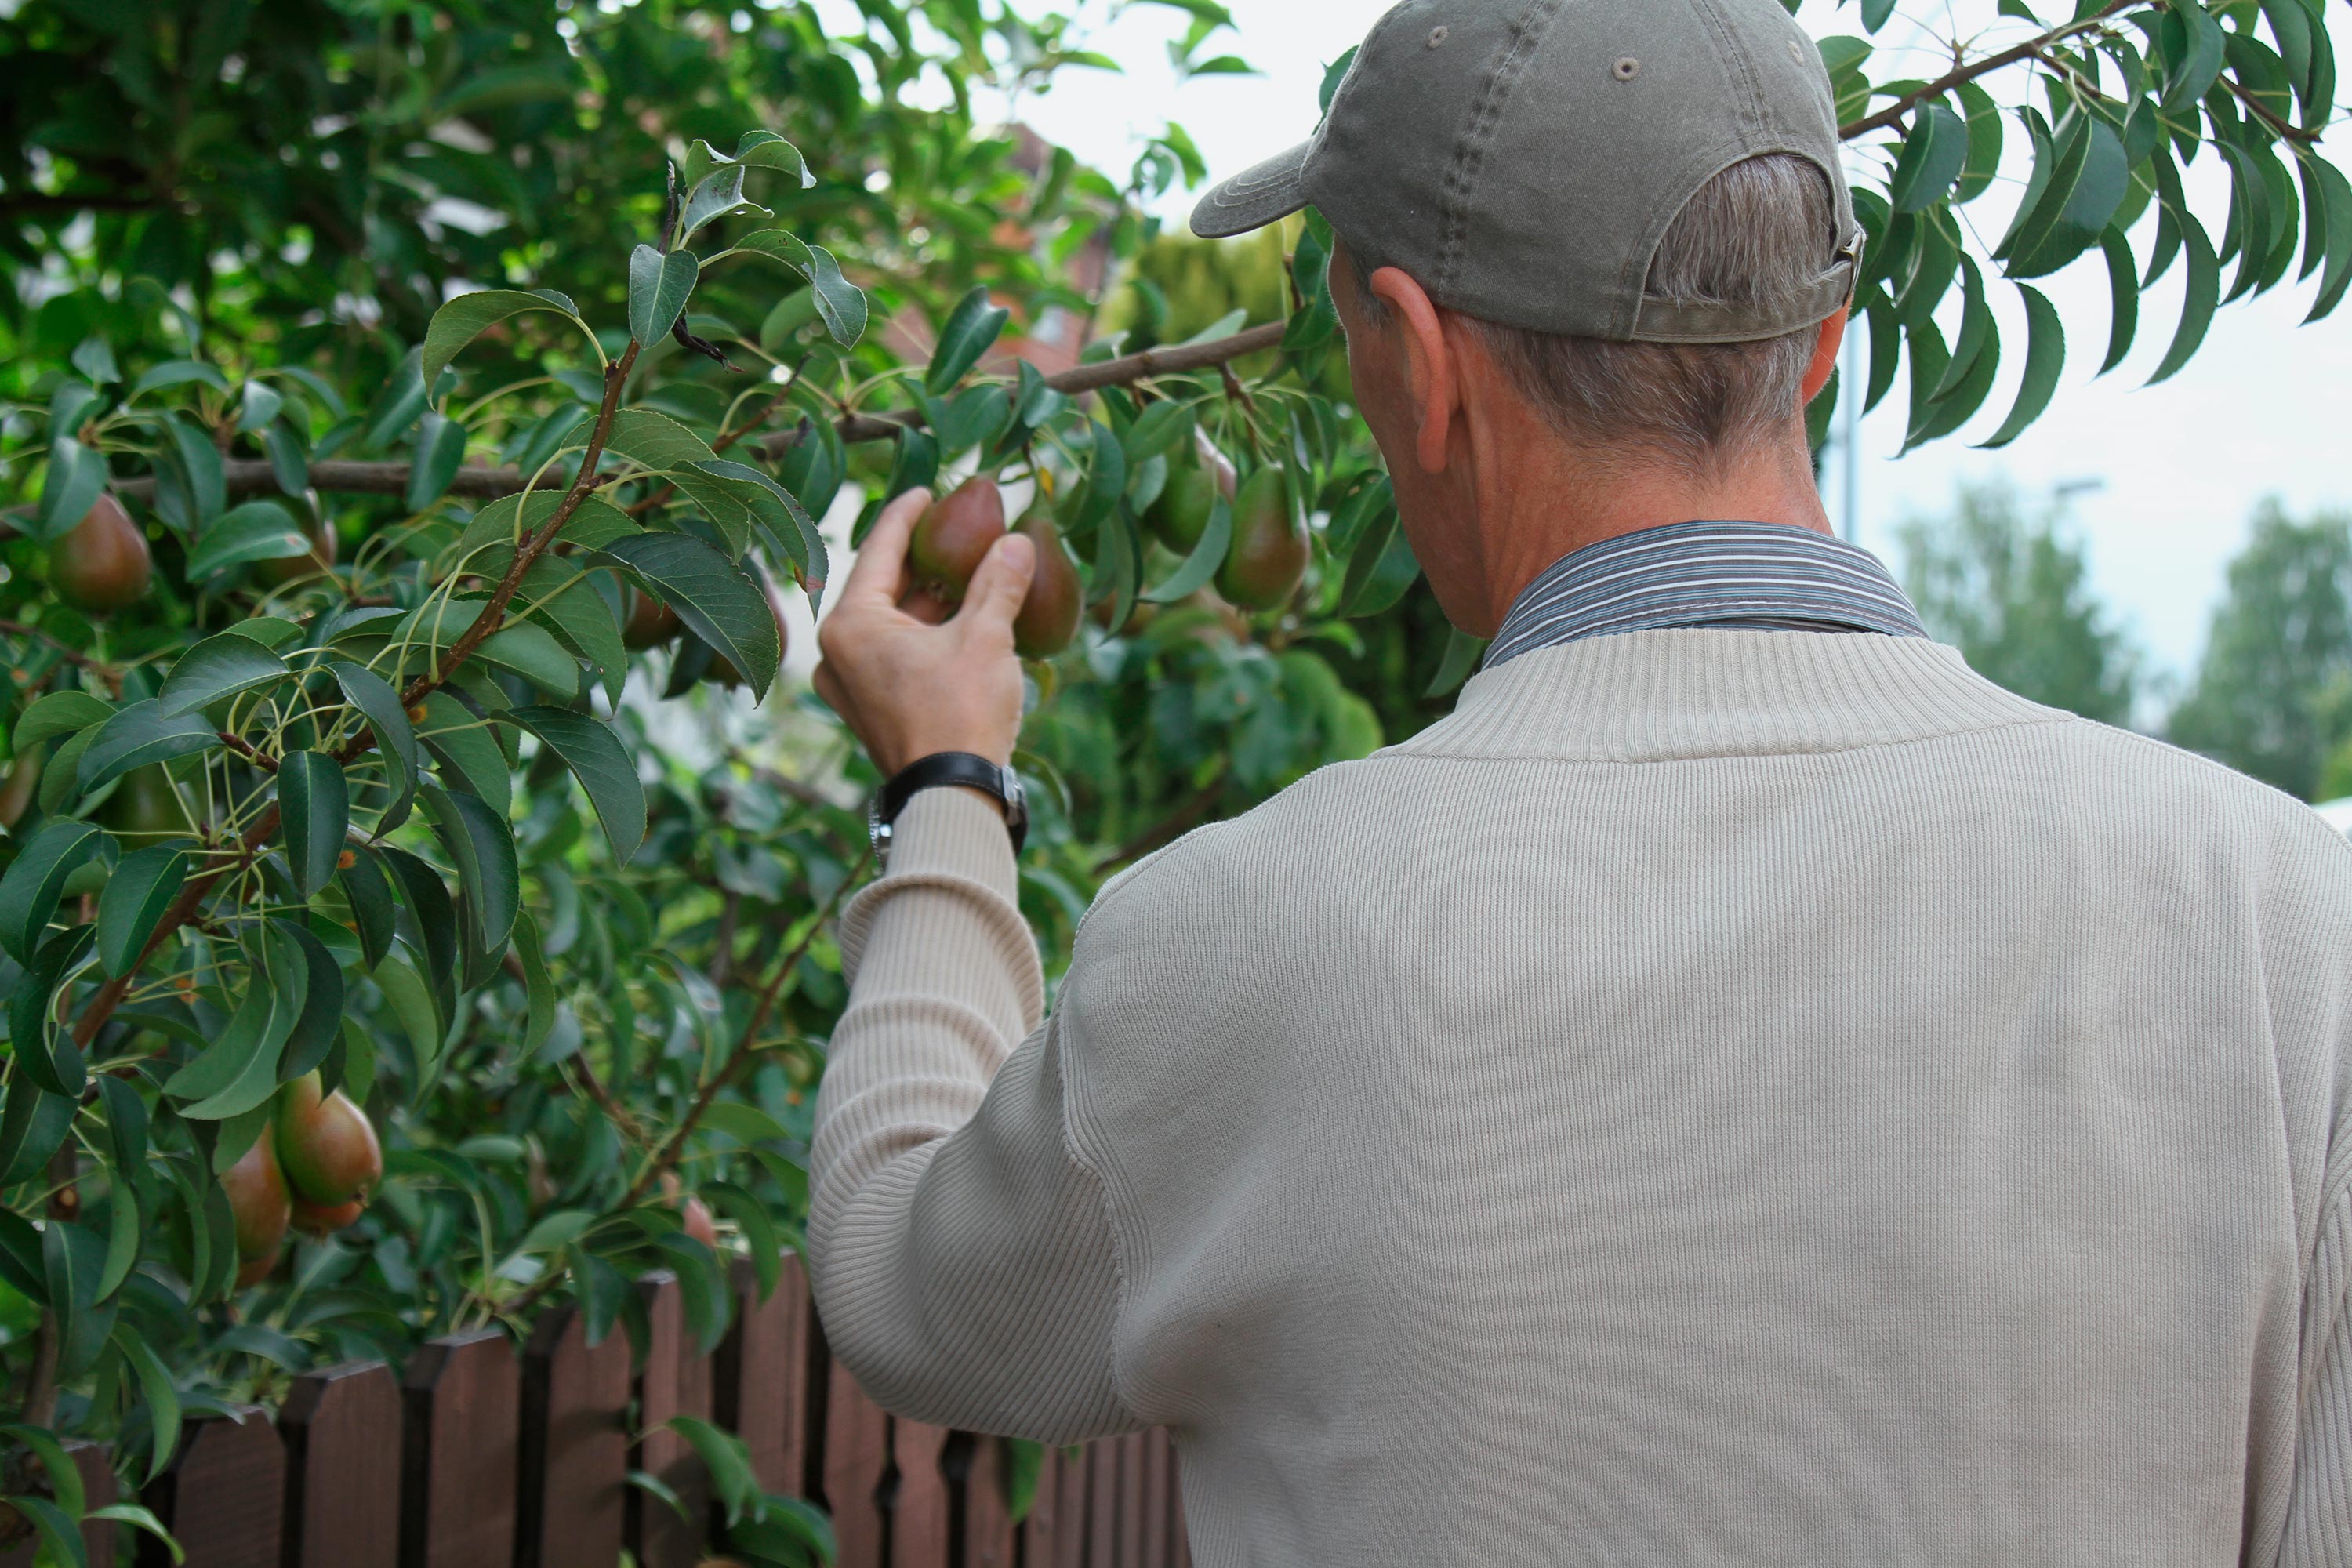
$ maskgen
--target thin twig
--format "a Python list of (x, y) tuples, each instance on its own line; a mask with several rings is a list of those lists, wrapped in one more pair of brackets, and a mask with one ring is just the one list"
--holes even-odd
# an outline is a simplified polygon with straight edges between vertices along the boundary
[(0, 634), (29, 637), (47, 644), (70, 663), (99, 676), (111, 688), (119, 691), (121, 673), (112, 666), (79, 651), (47, 631), (12, 619), (0, 618)]
[(1973, 63), (1963, 66), (1895, 100), (1889, 105), (1840, 129), (1841, 140), (1850, 140), (1900, 122), (1913, 109), (1990, 73), (2034, 58), (2050, 47), (2079, 33), (2095, 30), (2112, 16), (2147, 0), (2113, 0), (2093, 16), (2052, 29), (2031, 40)]
[(2224, 78), (2225, 83), (2244, 106), (2280, 136), (2302, 145), (2316, 145), (2322, 139), (2322, 132), (2298, 127), (2258, 101), (2257, 98), (2235, 79)]
[(1099, 877), (1158, 849), (1194, 826), (1219, 799), (1228, 781), (1228, 773), (1222, 769), (1210, 782), (1193, 794), (1172, 813), (1094, 864), (1092, 873)]
[[(1206, 369), (1278, 346), (1286, 324), (1277, 321), (1203, 343), (1156, 349), (1075, 368), (1044, 378), (1048, 388), (1073, 395), (1156, 377)], [(328, 461), (311, 464), (308, 474), (315, 489), (340, 493), (404, 494), (412, 466), (402, 462)], [(460, 467), (445, 493), (470, 500), (494, 499), (522, 491), (530, 477), (514, 468)], [(841, 440), (849, 444), (896, 438), (908, 428), (923, 426), (922, 413), (908, 409), (878, 416), (846, 413), (835, 424)], [(232, 496), (276, 491), (275, 469), (267, 460), (231, 458), (222, 463), (226, 488)], [(755, 448), (767, 458), (778, 458), (803, 438), (796, 429), (768, 437)], [(117, 481), (116, 492), (135, 498), (152, 497), (155, 486), (152, 478)]]

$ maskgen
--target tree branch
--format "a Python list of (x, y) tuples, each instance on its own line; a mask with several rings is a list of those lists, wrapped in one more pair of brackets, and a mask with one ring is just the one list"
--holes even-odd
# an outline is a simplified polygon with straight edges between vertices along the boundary
[(78, 651), (53, 635), (38, 628), (12, 619), (0, 618), (0, 634), (28, 637), (46, 643), (58, 651), (68, 662), (97, 675), (119, 693), (121, 684), (121, 672), (106, 663)]
[[(1074, 395), (1155, 377), (1214, 367), (1279, 345), (1286, 324), (1277, 321), (1203, 343), (1156, 349), (1075, 368), (1045, 378), (1046, 386)], [(398, 495), (405, 492), (412, 466), (401, 461), (335, 461), (313, 463), (308, 471), (313, 487), (322, 491)], [(446, 492), (471, 500), (493, 499), (522, 491), (530, 477), (514, 468), (462, 467), (458, 469)], [(907, 429), (922, 427), (924, 416), (910, 409), (880, 416), (845, 415), (835, 425), (841, 439), (847, 444), (895, 439)], [(222, 464), (226, 489), (233, 495), (268, 494), (278, 489), (272, 464), (262, 459), (230, 458)], [(802, 438), (793, 430), (754, 445), (770, 460), (783, 455)], [(141, 499), (152, 497), (152, 478), (118, 481), (117, 493)]]
[(1885, 107), (1840, 129), (1841, 140), (1850, 140), (1897, 123), (1916, 107), (1997, 70), (2034, 58), (2050, 47), (2077, 34), (2097, 28), (2110, 16), (2147, 0), (2113, 0), (2093, 16), (2052, 29), (2031, 40), (1958, 68), (1900, 97)]

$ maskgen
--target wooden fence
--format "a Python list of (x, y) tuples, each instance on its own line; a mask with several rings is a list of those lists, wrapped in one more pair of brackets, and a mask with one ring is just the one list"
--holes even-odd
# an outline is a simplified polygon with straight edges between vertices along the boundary
[[(832, 1513), (842, 1568), (1187, 1568), (1173, 1450), (1164, 1432), (1097, 1442), (1073, 1458), (1049, 1450), (1027, 1520), (1014, 1525), (1004, 1498), (1003, 1444), (889, 1416), (828, 1358), (798, 1261), (788, 1258), (782, 1285), (762, 1303), (748, 1261), (737, 1264), (738, 1319), (715, 1353), (699, 1355), (686, 1334), (677, 1282), (665, 1272), (641, 1282), (652, 1330), (646, 1365), (633, 1371), (629, 1338), (617, 1331), (593, 1349), (570, 1307), (544, 1315), (520, 1355), (495, 1328), (429, 1342), (399, 1374), (380, 1362), (345, 1364), (298, 1375), (273, 1424), (258, 1406), (244, 1420), (191, 1419), (172, 1464), (142, 1498), (175, 1533), (192, 1568), (607, 1568), (626, 1547), (645, 1568), (690, 1568), (705, 1560), (704, 1531), (625, 1479), (633, 1468), (658, 1476), (698, 1514), (714, 1509), (701, 1461), (680, 1436), (649, 1430), (677, 1415), (704, 1417), (744, 1438), (763, 1489), (817, 1500)], [(152, 1540), (121, 1541), (111, 1525), (86, 1527), (92, 1563), (115, 1563), (118, 1550), (136, 1550), (139, 1568), (170, 1560)], [(117, 1500), (105, 1450), (76, 1447), (94, 1508)], [(0, 1568), (26, 1568), (31, 1552), (0, 1555)], [(632, 1429), (651, 1433), (633, 1451)]]

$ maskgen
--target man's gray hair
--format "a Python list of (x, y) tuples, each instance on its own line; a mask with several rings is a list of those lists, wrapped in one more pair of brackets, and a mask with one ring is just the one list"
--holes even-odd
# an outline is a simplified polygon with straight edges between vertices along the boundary
[[(1464, 317), (1524, 394), (1564, 436), (1601, 455), (1630, 448), (1703, 475), (1724, 457), (1753, 447), (1786, 427), (1819, 339), (1815, 328), (1748, 344), (1684, 344), (1611, 342), (1551, 334)], [(1839, 246), (1833, 195), (1825, 177), (1810, 161), (1789, 154), (1770, 154), (1736, 163), (1701, 188), (1669, 226), (1654, 258), (1647, 287), (1651, 296), (1677, 304), (1765, 304), (1788, 300), (1813, 286), (1832, 264)], [(1350, 247), (1364, 309), (1376, 324), (1385, 321), (1387, 309), (1369, 292), (1369, 268)]]

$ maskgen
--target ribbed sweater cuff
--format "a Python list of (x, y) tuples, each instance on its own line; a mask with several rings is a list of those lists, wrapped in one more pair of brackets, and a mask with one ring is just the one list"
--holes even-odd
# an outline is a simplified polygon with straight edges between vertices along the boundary
[(887, 881), (913, 876), (953, 877), (978, 883), (1017, 906), (1018, 873), (1010, 837), (1001, 808), (975, 793), (956, 787), (924, 790), (913, 796), (895, 821)]

